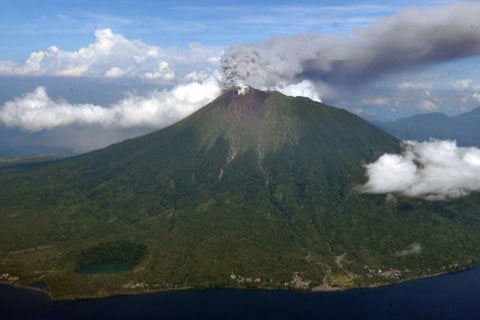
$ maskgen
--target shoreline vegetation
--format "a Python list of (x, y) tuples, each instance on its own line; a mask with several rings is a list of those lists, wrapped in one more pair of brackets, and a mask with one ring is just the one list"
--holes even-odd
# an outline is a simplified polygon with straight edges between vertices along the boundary
[(479, 263), (478, 262), (469, 266), (461, 266), (455, 270), (438, 272), (432, 274), (422, 275), (389, 283), (379, 284), (374, 284), (365, 286), (345, 287), (335, 287), (328, 285), (327, 286), (323, 285), (310, 288), (307, 290), (303, 290), (291, 288), (269, 287), (227, 287), (179, 287), (152, 289), (134, 292), (130, 291), (122, 291), (110, 293), (101, 292), (103, 294), (85, 295), (70, 295), (57, 297), (51, 294), (48, 290), (28, 285), (24, 285), (19, 283), (14, 283), (0, 280), (0, 285), (10, 286), (15, 288), (33, 291), (44, 295), (51, 301), (66, 301), (90, 299), (99, 299), (120, 296), (131, 296), (153, 294), (159, 293), (192, 290), (222, 289), (229, 290), (238, 290), (273, 291), (273, 290), (294, 292), (300, 294), (326, 293), (329, 292), (340, 292), (357, 289), (371, 289), (400, 285), (408, 282), (431, 278), (453, 274), (470, 270), (476, 267)]

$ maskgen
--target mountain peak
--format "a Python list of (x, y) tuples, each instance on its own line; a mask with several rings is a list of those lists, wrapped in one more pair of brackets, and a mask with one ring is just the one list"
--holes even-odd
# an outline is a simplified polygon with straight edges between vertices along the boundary
[[(44, 281), (53, 295), (86, 293), (82, 288), (102, 288), (104, 278), (76, 274), (75, 268), (92, 263), (131, 258), (141, 266), (133, 271), (146, 288), (157, 288), (160, 282), (166, 286), (158, 288), (219, 286), (244, 287), (239, 277), (262, 278), (255, 285), (269, 287), (282, 285), (300, 274), (313, 283), (323, 283), (326, 275), (322, 265), (306, 257), (311, 256), (323, 263), (331, 263), (333, 272), (337, 254), (344, 252), (354, 253), (370, 248), (365, 257), (386, 258), (404, 244), (401, 240), (389, 245), (390, 254), (377, 253), (378, 247), (368, 236), (373, 221), (387, 221), (384, 230), (388, 233), (392, 224), (384, 216), (395, 217), (378, 197), (360, 196), (355, 187), (364, 183), (364, 163), (371, 162), (383, 153), (399, 152), (399, 141), (351, 113), (303, 98), (292, 98), (276, 92), (266, 92), (250, 88), (241, 92), (232, 87), (209, 104), (173, 126), (90, 153), (57, 162), (0, 170), (0, 217), (12, 222), (0, 225), (0, 251), (6, 258), (0, 258), (0, 266), (10, 265), (12, 270), (21, 270), (24, 281)], [(108, 293), (125, 292), (125, 273), (109, 275)], [(5, 253), (49, 244), (47, 256), (26, 250), (18, 257)], [(40, 276), (35, 266), (40, 263), (60, 272)], [(376, 244), (384, 242), (384, 233), (372, 232)], [(358, 259), (356, 271), (360, 276), (367, 261)], [(274, 260), (279, 271), (274, 270), (269, 262)], [(131, 240), (126, 245), (116, 239)], [(34, 261), (25, 268), (25, 260)], [(90, 256), (99, 256), (99, 260), (91, 260)], [(45, 259), (55, 255), (59, 259)]]
[(209, 150), (214, 147), (219, 141), (223, 141), (228, 148), (228, 162), (231, 162), (248, 151), (253, 151), (260, 160), (285, 148), (292, 148), (299, 144), (301, 140), (319, 139), (319, 143), (325, 147), (340, 139), (346, 139), (339, 144), (348, 144), (351, 139), (346, 137), (357, 130), (356, 136), (362, 136), (367, 122), (350, 113), (303, 97), (290, 97), (276, 91), (264, 91), (249, 87), (231, 87), (224, 90), (219, 97), (184, 121), (180, 122), (179, 126), (195, 128), (194, 130), (200, 138), (200, 148)]
[(473, 116), (477, 117), (480, 116), (480, 107), (477, 107), (473, 109), (469, 111), (468, 111), (465, 113), (456, 116), (459, 117), (469, 117)]
[(295, 107), (290, 98), (274, 91), (264, 91), (249, 87), (232, 87), (227, 89), (215, 100), (204, 108), (200, 110), (191, 117), (191, 125), (196, 127), (199, 134), (203, 137), (204, 145), (211, 147), (220, 139), (225, 140), (229, 146), (230, 156), (237, 155), (251, 149), (256, 150), (261, 158), (266, 152), (279, 149), (284, 143), (295, 143), (296, 137), (295, 122), (291, 115)]
[(255, 114), (259, 115), (262, 114), (263, 109), (266, 99), (270, 97), (274, 92), (272, 91), (264, 91), (256, 89), (252, 87), (246, 86), (238, 86), (226, 89), (220, 97), (224, 103), (228, 101), (227, 106), (230, 107), (243, 108), (241, 109), (251, 110)]

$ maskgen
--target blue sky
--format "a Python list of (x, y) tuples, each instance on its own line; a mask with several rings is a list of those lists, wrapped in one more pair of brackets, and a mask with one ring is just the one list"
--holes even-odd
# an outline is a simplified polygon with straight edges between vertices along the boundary
[(4, 49), (0, 53), (0, 59), (23, 59), (33, 51), (41, 50), (54, 44), (68, 50), (73, 50), (86, 45), (92, 41), (92, 35), (95, 29), (109, 28), (130, 38), (139, 38), (146, 42), (164, 46), (184, 46), (191, 42), (227, 46), (239, 43), (260, 41), (276, 35), (304, 32), (319, 33), (347, 33), (353, 28), (366, 25), (376, 19), (393, 13), (407, 6), (425, 6), (443, 3), (439, 1), (270, 1), (174, 1), (131, 0), (109, 1), (99, 0), (39, 1), (35, 0), (25, 1), (3, 0), (0, 12), (0, 40)]
[[(83, 152), (149, 131), (161, 128), (184, 117), (215, 98), (222, 91), (226, 74), (222, 73), (226, 58), (233, 58), (237, 80), (262, 89), (278, 90), (291, 95), (303, 95), (348, 110), (368, 119), (390, 120), (418, 113), (435, 112), (457, 114), (480, 106), (480, 7), (479, 1), (292, 1), (221, 1), (83, 0), (27, 0), (2, 0), (0, 11), (0, 138), (8, 142), (9, 136), (16, 136), (14, 140)], [(99, 143), (92, 145), (93, 137), (103, 136)], [(257, 58), (255, 65), (248, 64)]]

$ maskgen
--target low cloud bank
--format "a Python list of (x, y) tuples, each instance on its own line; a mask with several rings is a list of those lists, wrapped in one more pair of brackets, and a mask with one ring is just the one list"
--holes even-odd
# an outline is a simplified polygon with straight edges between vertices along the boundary
[(110, 106), (103, 106), (92, 104), (72, 104), (63, 100), (54, 100), (49, 97), (45, 87), (39, 87), (31, 92), (7, 102), (0, 109), (0, 122), (9, 127), (18, 127), (31, 132), (72, 125), (90, 125), (113, 128), (146, 127), (159, 128), (167, 126), (187, 116), (214, 99), (221, 93), (221, 87), (218, 79), (212, 76), (202, 81), (196, 81), (178, 85), (170, 90), (155, 90), (144, 96), (131, 94)]
[(433, 141), (419, 143), (415, 142), (406, 142), (404, 152), (400, 154), (384, 154), (376, 161), (366, 166), (368, 181), (363, 187), (363, 192), (381, 194), (396, 193), (411, 197), (420, 197), (429, 200), (440, 200), (465, 196), (476, 191), (480, 191), (480, 149), (473, 147), (458, 147), (455, 141), (437, 141)]

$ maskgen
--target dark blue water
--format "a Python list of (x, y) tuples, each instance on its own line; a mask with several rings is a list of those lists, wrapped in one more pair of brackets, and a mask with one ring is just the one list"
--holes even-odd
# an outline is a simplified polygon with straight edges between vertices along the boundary
[(120, 296), (108, 298), (57, 302), (49, 301), (46, 296), (32, 291), (0, 285), (0, 319), (165, 319), (250, 319), (254, 318), (269, 319), (446, 319), (480, 319), (480, 266), (469, 270), (427, 279), (417, 280), (402, 284), (372, 289), (358, 289), (341, 292), (302, 294), (283, 291), (211, 290), (193, 290), (131, 296)]

